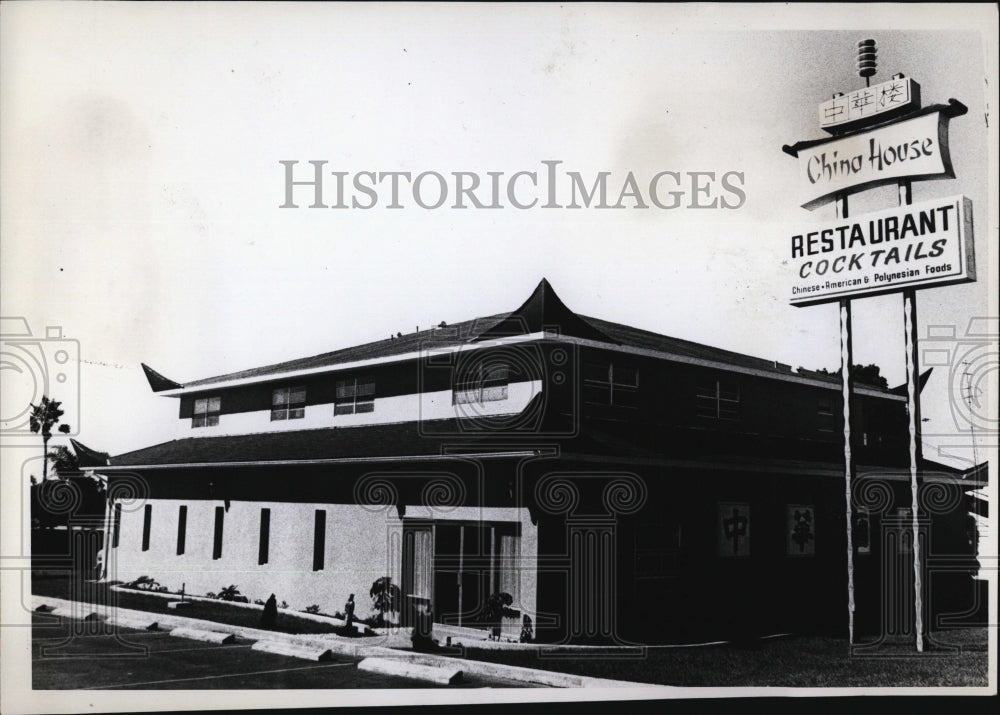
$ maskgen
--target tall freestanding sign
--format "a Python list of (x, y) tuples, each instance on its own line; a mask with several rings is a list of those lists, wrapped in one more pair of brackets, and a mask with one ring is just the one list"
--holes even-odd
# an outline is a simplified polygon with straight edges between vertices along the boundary
[[(921, 108), (920, 85), (899, 73), (889, 81), (870, 87), (870, 79), (876, 72), (876, 41), (867, 39), (857, 43), (857, 68), (867, 85), (848, 94), (838, 93), (818, 107), (820, 127), (834, 136), (783, 146), (784, 151), (797, 159), (803, 193), (800, 205), (809, 210), (834, 202), (836, 221), (805, 227), (786, 236), (787, 261), (794, 273), (789, 289), (789, 303), (799, 307), (839, 301), (844, 446), (849, 640), (854, 643), (854, 582), (852, 525), (852, 484), (854, 473), (851, 432), (851, 414), (853, 343), (851, 320), (851, 299), (896, 292), (902, 292), (907, 383), (916, 648), (923, 652), (922, 568), (918, 532), (918, 460), (920, 456), (920, 400), (918, 380), (916, 290), (975, 281), (971, 200), (959, 195), (912, 204), (912, 181), (955, 177), (948, 145), (949, 120), (967, 113), (967, 108), (956, 100)], [(851, 194), (889, 184), (899, 185), (899, 207), (849, 219), (848, 198)]]

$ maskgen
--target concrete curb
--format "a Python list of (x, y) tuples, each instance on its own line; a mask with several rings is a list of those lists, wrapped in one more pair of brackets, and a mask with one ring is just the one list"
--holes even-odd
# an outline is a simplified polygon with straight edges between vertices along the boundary
[(460, 680), (462, 675), (462, 670), (453, 665), (447, 668), (443, 667), (423, 665), (390, 658), (369, 657), (358, 663), (358, 669), (366, 671), (448, 685), (452, 684)]
[(170, 636), (214, 643), (225, 644), (232, 643), (235, 639), (235, 635), (231, 633), (185, 627), (178, 627), (169, 632)]
[(158, 623), (153, 617), (134, 617), (123, 615), (111, 615), (106, 619), (106, 623), (118, 627), (129, 628), (137, 630), (156, 630), (158, 627)]
[(332, 660), (332, 651), (327, 648), (318, 648), (274, 640), (262, 640), (254, 643), (251, 649), (266, 652), (320, 662)]
[(462, 670), (466, 673), (562, 688), (659, 688), (670, 687), (653, 684), (597, 678), (545, 670), (430, 654), (410, 652), (395, 649), (381, 648), (379, 655), (424, 665), (446, 667), (450, 664), (460, 665)]
[(72, 602), (67, 602), (67, 605), (56, 607), (48, 615), (84, 620), (92, 620), (98, 616), (94, 608), (80, 607), (80, 604)]
[[(543, 670), (409, 651), (398, 648), (356, 642), (382, 640), (377, 637), (358, 639), (345, 638), (331, 634), (290, 634), (236, 626), (225, 626), (228, 631), (244, 639), (255, 641), (277, 641), (298, 646), (328, 649), (336, 654), (357, 658), (378, 657), (443, 668), (459, 667), (464, 673), (563, 688), (620, 688), (624, 687), (667, 688), (671, 686), (596, 678)], [(161, 629), (190, 628), (211, 630), (220, 628), (219, 623), (169, 614), (154, 614)], [(125, 616), (130, 618), (147, 619), (153, 617), (149, 612), (105, 606), (96, 608), (97, 617)], [(33, 608), (44, 605), (52, 608), (76, 606), (80, 610), (80, 603), (51, 597), (32, 595)], [(402, 639), (395, 638), (398, 645)]]

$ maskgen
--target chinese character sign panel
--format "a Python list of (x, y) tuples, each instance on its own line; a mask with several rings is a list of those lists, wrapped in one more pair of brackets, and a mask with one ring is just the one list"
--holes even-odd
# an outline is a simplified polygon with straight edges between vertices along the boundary
[(742, 557), (750, 555), (751, 536), (750, 505), (746, 503), (720, 503), (718, 509), (718, 556), (723, 557)]
[(787, 505), (786, 531), (787, 553), (792, 556), (810, 556), (815, 554), (815, 513), (812, 505)]
[(843, 125), (878, 116), (879, 119), (889, 118), (894, 112), (919, 108), (919, 84), (908, 78), (898, 78), (893, 80), (838, 96), (819, 105), (819, 117), (820, 127), (827, 130), (834, 127), (843, 128)]

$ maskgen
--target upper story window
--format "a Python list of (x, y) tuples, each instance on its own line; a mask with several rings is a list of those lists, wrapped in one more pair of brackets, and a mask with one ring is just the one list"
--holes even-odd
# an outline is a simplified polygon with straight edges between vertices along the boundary
[(457, 375), (453, 391), (453, 404), (482, 403), (492, 401), (506, 400), (508, 396), (509, 368), (506, 364), (488, 364), (478, 361), (475, 365)]
[(583, 396), (586, 404), (635, 408), (637, 405), (638, 385), (639, 377), (637, 368), (613, 363), (583, 363)]
[(334, 415), (369, 413), (374, 411), (375, 382), (372, 378), (359, 377), (336, 381), (335, 409)]
[(818, 431), (823, 432), (833, 432), (835, 427), (834, 410), (834, 402), (832, 398), (828, 396), (818, 398), (817, 405)]
[(215, 426), (219, 424), (219, 417), (221, 409), (221, 397), (216, 396), (207, 398), (196, 399), (194, 405), (192, 423), (192, 428), (211, 426)]
[(700, 378), (696, 385), (696, 407), (698, 416), (712, 419), (735, 420), (739, 418), (740, 404), (740, 388), (736, 381), (725, 378)]
[(306, 391), (304, 387), (278, 388), (273, 391), (271, 417), (272, 421), (286, 420), (303, 418), (305, 413)]

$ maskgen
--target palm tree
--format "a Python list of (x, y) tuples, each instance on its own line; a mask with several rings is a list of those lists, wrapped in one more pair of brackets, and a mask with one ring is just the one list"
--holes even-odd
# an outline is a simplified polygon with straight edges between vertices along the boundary
[[(52, 400), (44, 395), (38, 405), (31, 403), (31, 411), (29, 424), (30, 430), (34, 433), (41, 433), (43, 440), (43, 480), (47, 478), (48, 454), (48, 442), (52, 435), (51, 430), (59, 421), (64, 412), (60, 407), (61, 402)], [(65, 434), (70, 431), (70, 426), (64, 424), (59, 427), (59, 431)]]
[(64, 445), (58, 445), (48, 452), (47, 456), (53, 467), (56, 475), (61, 478), (80, 473), (79, 462), (77, 457), (70, 448)]

